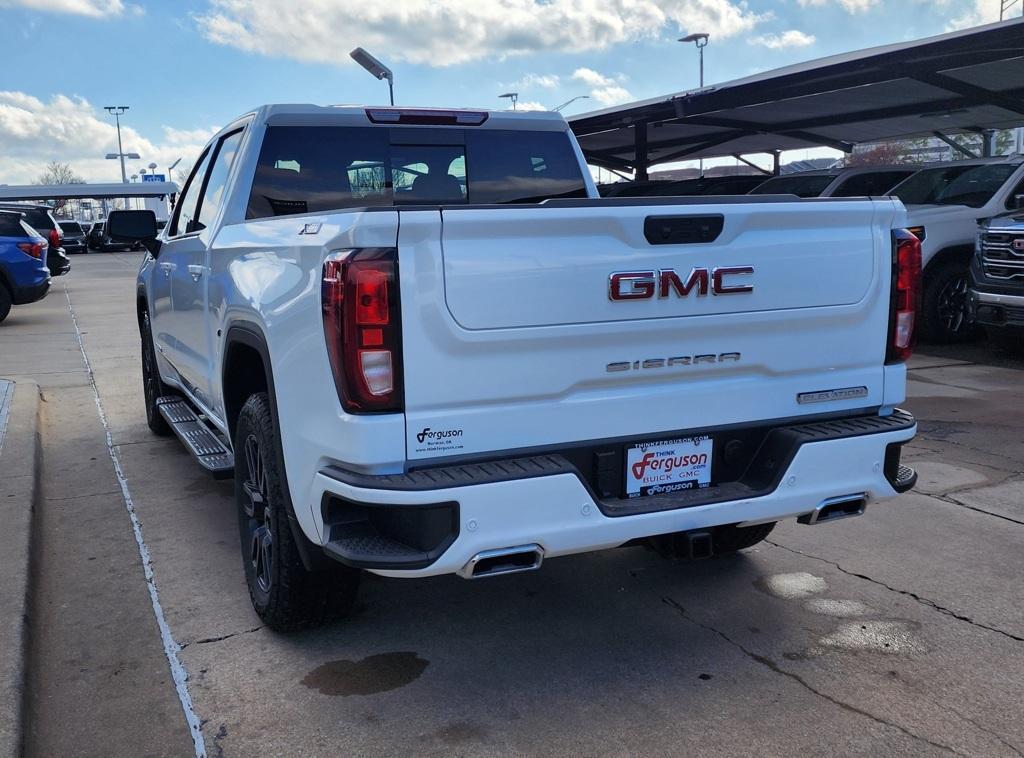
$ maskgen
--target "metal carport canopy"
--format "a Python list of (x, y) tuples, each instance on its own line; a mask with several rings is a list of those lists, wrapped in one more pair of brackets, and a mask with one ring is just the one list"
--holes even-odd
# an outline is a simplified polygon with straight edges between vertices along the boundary
[(64, 184), (52, 185), (0, 185), (0, 200), (9, 201), (42, 201), (54, 199), (90, 199), (136, 197), (161, 197), (176, 193), (180, 190), (175, 182), (141, 182), (135, 183)]
[(849, 152), (856, 143), (895, 138), (969, 132), (1024, 125), (1024, 19), (1015, 19), (911, 42), (882, 46), (811, 61), (716, 85), (574, 116), (568, 120), (590, 164), (616, 169), (637, 169), (642, 176), (648, 166), (672, 161), (826, 146)]

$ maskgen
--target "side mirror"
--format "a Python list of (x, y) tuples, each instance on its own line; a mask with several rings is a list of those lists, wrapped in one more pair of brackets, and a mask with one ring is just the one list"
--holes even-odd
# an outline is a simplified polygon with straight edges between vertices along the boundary
[(121, 241), (142, 242), (149, 251), (155, 256), (159, 249), (159, 242), (156, 238), (159, 232), (155, 213), (150, 210), (121, 210), (111, 212), (106, 220), (105, 231), (106, 235), (113, 240)]

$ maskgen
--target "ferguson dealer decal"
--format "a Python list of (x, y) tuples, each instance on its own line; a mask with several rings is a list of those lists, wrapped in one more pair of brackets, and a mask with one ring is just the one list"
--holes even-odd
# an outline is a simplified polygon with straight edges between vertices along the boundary
[(712, 441), (709, 437), (698, 437), (635, 445), (627, 450), (626, 471), (626, 493), (628, 497), (668, 493), (680, 490), (710, 486), (711, 476)]
[(425, 426), (421, 431), (415, 434), (416, 443), (415, 452), (446, 453), (463, 449), (462, 439), (463, 430), (458, 428), (444, 429), (433, 429)]

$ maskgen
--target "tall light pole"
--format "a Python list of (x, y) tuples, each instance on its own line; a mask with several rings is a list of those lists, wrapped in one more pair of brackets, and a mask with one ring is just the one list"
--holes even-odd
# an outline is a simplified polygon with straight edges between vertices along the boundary
[(379, 80), (386, 79), (389, 87), (389, 92), (390, 104), (394, 106), (393, 79), (393, 74), (391, 70), (361, 47), (357, 47), (350, 52), (350, 57), (366, 70)]
[(703, 89), (704, 85), (704, 49), (707, 45), (709, 40), (709, 33), (694, 33), (679, 39), (680, 42), (694, 42), (699, 52), (699, 80), (700, 88)]
[(180, 157), (176, 160), (171, 164), (170, 164), (168, 168), (167, 181), (173, 181), (173, 171), (176, 166), (180, 163), (182, 159)]
[(518, 92), (509, 92), (499, 95), (499, 98), (506, 98), (511, 100), (512, 106), (512, 110), (516, 110), (518, 98)]
[(577, 100), (582, 99), (588, 99), (591, 97), (588, 95), (581, 95), (571, 98), (571, 99), (552, 109), (555, 112), (560, 112), (561, 110)]
[(122, 177), (122, 183), (127, 183), (128, 181), (124, 162), (125, 156), (122, 145), (121, 135), (119, 121), (119, 117), (129, 110), (129, 106), (105, 106), (104, 109), (110, 114), (114, 115), (116, 123), (118, 139), (118, 153), (120, 158), (120, 162)]
[[(700, 89), (704, 89), (704, 49), (707, 45), (709, 40), (709, 33), (693, 33), (677, 40), (684, 43), (693, 42), (696, 46), (699, 52), (699, 83)], [(703, 162), (702, 157), (699, 161), (699, 171), (701, 178), (703, 175)]]

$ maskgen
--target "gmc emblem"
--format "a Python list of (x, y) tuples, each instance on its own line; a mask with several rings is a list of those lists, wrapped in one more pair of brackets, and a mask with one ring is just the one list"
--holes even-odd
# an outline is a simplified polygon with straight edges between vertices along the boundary
[(748, 284), (726, 284), (725, 277), (754, 274), (753, 266), (736, 266), (734, 267), (693, 268), (685, 279), (681, 279), (674, 269), (663, 269), (655, 271), (615, 272), (609, 275), (608, 296), (611, 301), (634, 300), (669, 297), (671, 292), (680, 297), (686, 297), (693, 291), (697, 296), (716, 295), (748, 293), (753, 291), (753, 286)]

